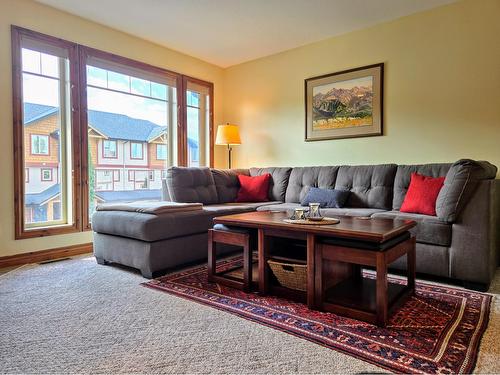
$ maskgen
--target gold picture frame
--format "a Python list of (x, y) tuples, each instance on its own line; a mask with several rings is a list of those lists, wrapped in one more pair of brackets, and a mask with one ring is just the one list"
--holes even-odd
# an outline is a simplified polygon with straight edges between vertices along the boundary
[(377, 136), (383, 134), (383, 91), (384, 63), (371, 65), (305, 79), (305, 111), (306, 115), (305, 128), (305, 141), (315, 141), (358, 137)]

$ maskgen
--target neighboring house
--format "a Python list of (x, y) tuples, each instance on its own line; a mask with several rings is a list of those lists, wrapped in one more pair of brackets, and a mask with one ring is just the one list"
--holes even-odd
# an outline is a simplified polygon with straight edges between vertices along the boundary
[[(161, 198), (161, 180), (165, 177), (168, 152), (166, 142), (167, 128), (148, 121), (134, 118), (119, 114), (89, 110), (88, 115), (88, 125), (90, 160), (89, 168), (94, 174), (94, 202), (150, 200)], [(26, 222), (35, 222), (60, 219), (60, 182), (61, 176), (59, 162), (60, 155), (59, 144), (58, 108), (25, 102), (24, 109), (25, 174), (25, 212)], [(188, 153), (191, 165), (196, 165), (196, 160), (198, 145), (196, 141), (188, 138)]]

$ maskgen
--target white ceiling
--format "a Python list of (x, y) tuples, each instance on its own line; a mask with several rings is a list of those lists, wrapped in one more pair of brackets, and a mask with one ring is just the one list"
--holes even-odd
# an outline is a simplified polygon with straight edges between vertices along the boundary
[(35, 0), (37, 1), (145, 39), (223, 67), (229, 66), (276, 53), (341, 34), (449, 3), (456, 0)]

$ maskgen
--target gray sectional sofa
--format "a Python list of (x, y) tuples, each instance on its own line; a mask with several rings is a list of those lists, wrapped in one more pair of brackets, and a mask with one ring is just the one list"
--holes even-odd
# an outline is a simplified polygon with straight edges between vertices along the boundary
[[(155, 215), (131, 212), (111, 211), (97, 211), (91, 220), (94, 233), (94, 252), (98, 263), (114, 262), (140, 269), (144, 277), (150, 278), (167, 269), (187, 263), (205, 260), (207, 253), (207, 229), (212, 227), (212, 219), (217, 216), (257, 210), (288, 210), (297, 207), (311, 186), (349, 190), (350, 194), (345, 208), (322, 209), (325, 215), (367, 216), (385, 218), (408, 218), (418, 222), (413, 231), (417, 239), (417, 269), (419, 273), (460, 280), (469, 288), (487, 289), (498, 263), (499, 241), (500, 181), (495, 179), (497, 168), (489, 163), (463, 159), (451, 164), (341, 166), (261, 168), (229, 170), (175, 167), (169, 168), (164, 186), (164, 200), (179, 202), (198, 202), (204, 205), (201, 211)], [(437, 216), (403, 213), (399, 211), (409, 185), (412, 171), (433, 177), (447, 176), (436, 204)], [(258, 175), (269, 172), (272, 177), (268, 201), (255, 203), (234, 203), (239, 187), (237, 174)], [(393, 264), (394, 269), (405, 269), (404, 259)]]

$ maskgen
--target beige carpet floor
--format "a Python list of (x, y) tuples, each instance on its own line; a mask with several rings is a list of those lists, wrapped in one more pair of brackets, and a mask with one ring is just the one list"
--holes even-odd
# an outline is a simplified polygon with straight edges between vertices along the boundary
[[(140, 275), (120, 268), (97, 265), (92, 257), (79, 257), (69, 260), (41, 265), (29, 265), (0, 274), (0, 373), (271, 373), (338, 373), (385, 372), (378, 367), (298, 338), (208, 307), (140, 286), (144, 280)], [(500, 373), (500, 346), (498, 342), (500, 335), (500, 268), (490, 291), (495, 294), (489, 326), (482, 341), (479, 359), (475, 373)]]

